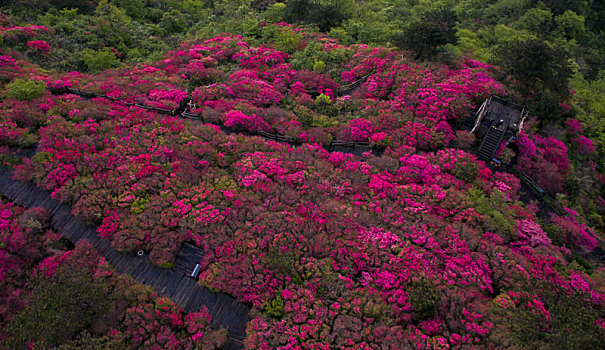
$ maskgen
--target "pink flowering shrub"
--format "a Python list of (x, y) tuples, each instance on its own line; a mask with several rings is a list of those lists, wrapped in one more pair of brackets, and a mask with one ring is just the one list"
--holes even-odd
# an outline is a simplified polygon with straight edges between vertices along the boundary
[(565, 121), (566, 129), (569, 135), (577, 135), (583, 133), (583, 126), (581, 122), (576, 119), (570, 118)]
[(226, 341), (226, 332), (222, 330), (214, 330), (209, 327), (210, 317), (205, 307), (197, 313), (193, 313), (185, 316), (182, 310), (175, 306), (173, 302), (168, 299), (157, 298), (154, 303), (143, 304), (130, 308), (126, 311), (124, 324), (125, 328), (124, 334), (129, 340), (131, 345), (136, 347), (174, 349), (185, 349), (193, 345), (205, 349), (220, 349)]
[(353, 119), (349, 121), (349, 126), (350, 134), (347, 136), (353, 141), (365, 141), (369, 138), (372, 133), (372, 124), (367, 120), (363, 118)]
[(534, 221), (530, 220), (521, 220), (517, 222), (517, 228), (520, 240), (522, 241), (526, 241), (532, 246), (543, 245), (547, 245), (551, 244), (551, 240), (547, 236), (540, 226)]
[(225, 126), (232, 127), (241, 127), (247, 130), (254, 132), (261, 131), (269, 131), (270, 127), (263, 119), (255, 115), (247, 115), (239, 111), (229, 111), (224, 116), (224, 122)]
[(48, 30), (46, 27), (37, 25), (21, 26), (13, 26), (9, 24), (5, 27), (0, 25), (0, 36), (6, 44), (13, 45), (22, 42), (35, 37)]
[(550, 228), (557, 239), (566, 245), (573, 248), (580, 248), (589, 251), (591, 251), (595, 249), (597, 245), (597, 236), (595, 232), (583, 222), (581, 220), (576, 212), (568, 210), (569, 216), (563, 216), (553, 215)]
[(187, 98), (187, 93), (183, 91), (177, 89), (169, 90), (157, 89), (149, 91), (147, 103), (149, 105), (155, 107), (167, 109), (174, 109), (179, 107), (180, 103)]
[(46, 42), (42, 40), (36, 40), (34, 41), (29, 41), (27, 44), (27, 48), (35, 51), (41, 54), (49, 54), (52, 49), (50, 45)]
[(592, 156), (596, 155), (596, 149), (591, 139), (581, 135), (580, 134), (577, 138), (571, 139), (574, 144), (579, 154), (586, 156)]
[(16, 66), (17, 62), (13, 57), (6, 55), (1, 55), (0, 58), (0, 67), (9, 66)]
[(229, 76), (229, 87), (230, 87), (234, 97), (240, 100), (247, 100), (256, 106), (261, 107), (267, 107), (273, 105), (279, 104), (283, 98), (283, 94), (276, 90), (274, 86), (260, 79), (254, 71), (241, 70)]
[(570, 163), (567, 153), (567, 148), (565, 144), (551, 136), (546, 137), (522, 131), (517, 142), (519, 146), (519, 153), (516, 166), (518, 169), (528, 174), (537, 181), (539, 185), (549, 192), (554, 193), (562, 191), (563, 187), (563, 182), (569, 171)]
[[(212, 328), (210, 316), (205, 306), (199, 311), (186, 315), (170, 299), (158, 298), (149, 288), (135, 283), (128, 277), (117, 274), (103, 257), (86, 241), (79, 241), (74, 250), (51, 255), (41, 261), (33, 272), (28, 272), (20, 282), (12, 281), (13, 276), (2, 279), (2, 327), (0, 339), (14, 349), (29, 345), (36, 346), (78, 341), (77, 334), (84, 331), (95, 337), (104, 337), (113, 346), (145, 346), (169, 349), (189, 349), (196, 347), (207, 349), (221, 349), (226, 342), (226, 331)], [(42, 257), (49, 254), (53, 243), (42, 240), (31, 240), (27, 252), (31, 254), (41, 248)], [(57, 290), (66, 292), (74, 303), (81, 303), (68, 310), (59, 307), (64, 301), (57, 298), (65, 295), (56, 295)], [(33, 254), (21, 268), (24, 272), (31, 268), (30, 263), (40, 259), (40, 255)], [(8, 257), (15, 259), (18, 253), (1, 254), (0, 266), (4, 267)], [(39, 332), (30, 327), (41, 321), (46, 321), (44, 332)], [(23, 315), (30, 315), (34, 312), (40, 315), (41, 320), (23, 319)], [(0, 216), (9, 220), (8, 213), (2, 212)], [(86, 307), (80, 313), (74, 314), (73, 310)], [(74, 317), (78, 318), (78, 322), (72, 322)], [(3, 208), (11, 208), (9, 203)], [(53, 321), (56, 317), (60, 322)], [(1, 253), (7, 252), (2, 248)]]
[[(288, 54), (264, 46), (254, 47), (237, 36), (224, 36), (187, 44), (178, 50), (168, 53), (164, 60), (126, 70), (106, 71), (99, 74), (80, 77), (74, 87), (135, 103), (173, 110), (183, 101), (185, 87), (194, 84), (195, 88), (191, 95), (194, 106), (189, 112), (201, 116), (206, 121), (218, 123), (221, 116), (231, 111), (240, 111), (249, 116), (256, 115), (262, 118), (267, 125), (261, 125), (260, 120), (237, 123), (239, 129), (254, 133), (260, 130), (272, 130), (308, 143), (319, 142), (329, 144), (330, 140), (367, 141), (373, 133), (386, 133), (386, 137), (371, 142), (380, 148), (430, 150), (450, 145), (457, 137), (448, 122), (468, 117), (471, 109), (492, 93), (504, 94), (503, 88), (491, 76), (491, 67), (468, 61), (453, 69), (443, 65), (429, 66), (416, 63), (394, 51), (382, 48), (370, 49), (363, 46), (342, 47), (328, 38), (321, 38), (302, 30), (304, 40), (316, 40), (326, 51), (341, 50), (354, 57), (350, 62), (344, 62), (343, 82), (347, 83), (368, 75), (367, 80), (351, 95), (335, 98), (339, 84), (325, 74), (292, 68)], [(305, 137), (297, 137), (302, 133), (282, 126), (284, 120), (265, 118), (271, 108), (291, 103), (314, 108), (312, 112), (292, 115), (304, 131)], [(327, 106), (316, 106), (313, 99), (322, 93), (333, 101)], [(237, 61), (238, 67), (226, 76), (225, 67)], [(243, 106), (255, 106), (256, 110), (244, 110)]]

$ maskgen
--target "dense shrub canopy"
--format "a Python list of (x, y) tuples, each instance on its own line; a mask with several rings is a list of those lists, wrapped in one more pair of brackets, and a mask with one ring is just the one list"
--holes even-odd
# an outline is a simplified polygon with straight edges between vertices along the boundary
[[(1, 5), (13, 14), (0, 18), (0, 96), (0, 163), (14, 168), (15, 177), (50, 191), (53, 198), (69, 204), (78, 219), (97, 226), (98, 235), (126, 254), (144, 249), (152, 263), (169, 269), (184, 242), (203, 250), (197, 282), (217, 292), (227, 293), (253, 309), (246, 330), (245, 348), (546, 348), (602, 348), (605, 343), (605, 270), (602, 259), (605, 206), (603, 169), (602, 76), (594, 62), (602, 57), (597, 15), (602, 9), (593, 3), (525, 2), (456, 3), (349, 1), (123, 1), (75, 2), (37, 1), (47, 12), (34, 19), (13, 2)], [(66, 253), (43, 210), (19, 208), (5, 201), (0, 209), (0, 336), (6, 347), (110, 348), (221, 348), (226, 334), (209, 326), (207, 311), (185, 315), (176, 305), (121, 277), (86, 242)], [(477, 107), (492, 94), (525, 103), (529, 110), (522, 132), (496, 151), (506, 167), (492, 168), (474, 156), (478, 141), (467, 131)], [(536, 196), (514, 173), (531, 177), (546, 195)], [(284, 23), (284, 18), (310, 27)]]

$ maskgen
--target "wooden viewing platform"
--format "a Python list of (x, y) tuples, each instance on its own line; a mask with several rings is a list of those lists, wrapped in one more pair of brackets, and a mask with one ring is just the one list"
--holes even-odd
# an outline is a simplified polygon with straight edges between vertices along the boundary
[(215, 293), (197, 283), (196, 279), (190, 277), (192, 268), (201, 260), (201, 249), (190, 245), (184, 245), (172, 269), (162, 269), (150, 263), (146, 255), (141, 257), (136, 254), (126, 254), (118, 252), (111, 247), (109, 242), (99, 237), (96, 232), (96, 227), (84, 225), (77, 220), (71, 212), (71, 207), (51, 198), (49, 191), (38, 188), (32, 183), (19, 181), (12, 179), (12, 171), (0, 167), (0, 193), (17, 204), (26, 208), (37, 207), (45, 208), (51, 215), (51, 226), (74, 243), (82, 239), (89, 241), (107, 260), (117, 272), (129, 275), (136, 281), (150, 286), (160, 295), (171, 299), (188, 313), (198, 312), (204, 304), (212, 318), (211, 325), (218, 328), (223, 327), (228, 330), (228, 339), (224, 349), (242, 349), (245, 336), (246, 325), (249, 319), (249, 307), (224, 293)]
[(507, 144), (516, 139), (523, 126), (523, 122), (525, 118), (525, 109), (521, 106), (511, 101), (492, 95), (480, 107), (476, 114), (474, 126), (471, 132), (475, 134), (480, 139), (482, 139), (480, 147), (477, 153), (477, 158), (488, 163), (491, 162), (497, 151), (504, 141)]

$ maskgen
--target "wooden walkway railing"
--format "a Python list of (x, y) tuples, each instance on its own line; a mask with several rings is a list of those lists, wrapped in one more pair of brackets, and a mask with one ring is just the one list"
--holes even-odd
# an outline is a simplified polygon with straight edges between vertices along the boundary
[[(77, 220), (71, 212), (71, 207), (61, 203), (51, 197), (49, 192), (39, 188), (28, 182), (22, 182), (12, 179), (12, 171), (0, 167), (0, 193), (17, 204), (26, 208), (37, 207), (44, 207), (51, 215), (51, 225), (59, 232), (74, 243), (82, 239), (89, 241), (107, 260), (119, 273), (127, 274), (137, 281), (150, 286), (160, 295), (170, 298), (188, 313), (197, 312), (204, 304), (212, 317), (212, 325), (216, 327), (225, 327), (228, 331), (228, 341), (224, 349), (242, 349), (245, 336), (246, 325), (249, 319), (249, 309), (246, 305), (223, 293), (215, 293), (197, 283), (195, 279), (190, 278), (178, 262), (174, 269), (162, 269), (150, 263), (146, 256), (140, 257), (135, 254), (126, 254), (118, 252), (111, 247), (109, 242), (99, 237), (96, 232), (96, 227), (83, 225)], [(188, 248), (185, 259), (197, 259), (199, 251)]]
[[(162, 114), (174, 116), (186, 119), (199, 120), (204, 123), (208, 123), (202, 115), (191, 113), (188, 107), (190, 101), (186, 101), (181, 104), (183, 106), (176, 109), (166, 109), (134, 103), (105, 95), (70, 88), (50, 90), (52, 93), (57, 94), (72, 93), (80, 96), (84, 98), (104, 98), (121, 104), (127, 106), (132, 106)], [(368, 142), (362, 142), (339, 140), (331, 140), (329, 145), (325, 148), (330, 152), (340, 152), (360, 155), (364, 152), (372, 152), (376, 155), (382, 154), (382, 149), (372, 148)], [(296, 145), (302, 144), (295, 137), (260, 131), (256, 132), (244, 131), (228, 127), (222, 124), (211, 123), (220, 127), (221, 131), (228, 133), (239, 133), (250, 136), (259, 136), (269, 140)], [(348, 89), (354, 89), (362, 84), (373, 72), (372, 72), (346, 87)]]
[(338, 97), (342, 96), (349, 95), (356, 89), (362, 85), (364, 83), (365, 83), (370, 76), (375, 73), (375, 69), (367, 74), (355, 81), (347, 85), (344, 85), (340, 87), (336, 90), (335, 95)]

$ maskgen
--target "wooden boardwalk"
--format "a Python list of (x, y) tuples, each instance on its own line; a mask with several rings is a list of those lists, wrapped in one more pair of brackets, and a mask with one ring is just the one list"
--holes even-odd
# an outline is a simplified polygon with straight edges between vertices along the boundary
[(0, 194), (21, 206), (29, 208), (34, 207), (44, 207), (51, 215), (51, 224), (56, 230), (75, 243), (82, 239), (89, 241), (107, 260), (118, 272), (129, 275), (138, 282), (151, 286), (158, 294), (170, 298), (188, 313), (197, 312), (204, 304), (212, 317), (212, 325), (216, 327), (225, 327), (228, 331), (228, 341), (224, 349), (242, 349), (245, 336), (245, 330), (249, 317), (249, 308), (244, 304), (238, 302), (233, 298), (223, 293), (215, 293), (198, 284), (196, 280), (189, 277), (192, 269), (201, 258), (201, 250), (191, 245), (185, 245), (177, 258), (174, 269), (163, 269), (151, 264), (146, 256), (140, 257), (135, 254), (125, 254), (118, 252), (111, 247), (109, 242), (99, 237), (96, 232), (96, 227), (83, 225), (77, 220), (71, 212), (71, 207), (60, 203), (51, 197), (49, 192), (38, 188), (32, 183), (13, 180), (11, 171), (0, 167)]

